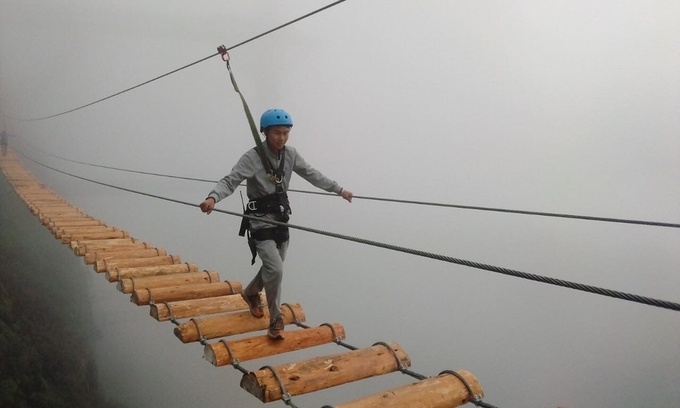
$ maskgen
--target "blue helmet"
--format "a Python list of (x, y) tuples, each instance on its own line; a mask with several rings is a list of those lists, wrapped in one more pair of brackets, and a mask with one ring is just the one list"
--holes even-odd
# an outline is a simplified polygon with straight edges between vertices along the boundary
[(260, 132), (271, 126), (286, 126), (293, 127), (292, 117), (285, 111), (281, 109), (269, 109), (263, 113), (260, 119)]

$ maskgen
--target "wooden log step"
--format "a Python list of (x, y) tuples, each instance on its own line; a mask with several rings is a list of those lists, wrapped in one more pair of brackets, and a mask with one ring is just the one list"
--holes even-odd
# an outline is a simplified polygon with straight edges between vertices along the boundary
[(78, 214), (72, 213), (74, 214), (65, 214), (56, 216), (46, 217), (41, 218), (41, 223), (51, 230), (52, 230), (56, 227), (50, 227), (50, 224), (58, 224), (62, 222), (88, 220), (92, 220), (93, 218), (87, 215), (83, 214)]
[(279, 400), (283, 397), (283, 390), (276, 377), (280, 379), (285, 390), (291, 396), (303, 394), (375, 376), (390, 373), (398, 370), (400, 366), (399, 362), (405, 366), (410, 366), (410, 359), (397, 343), (388, 343), (392, 350), (382, 344), (337, 355), (317, 357), (304, 361), (282, 365), (270, 368), (266, 367), (254, 372), (243, 375), (240, 386), (264, 403)]
[(87, 252), (79, 250), (79, 247), (85, 247), (89, 245), (126, 245), (141, 242), (139, 239), (130, 237), (125, 238), (103, 239), (87, 240), (83, 240), (71, 241), (70, 246), (78, 255), (83, 255)]
[[(40, 202), (34, 201), (23, 197), (25, 204), (34, 215), (41, 214), (45, 208), (49, 208), (54, 205), (58, 203), (58, 201), (53, 201), (52, 203), (48, 203), (44, 201)], [(65, 205), (68, 203), (64, 203)]]
[(102, 232), (121, 231), (114, 227), (110, 227), (98, 225), (96, 226), (80, 226), (76, 227), (56, 228), (53, 232), (56, 238), (60, 239), (67, 236), (78, 234), (82, 234), (98, 232)]
[(33, 184), (35, 185), (25, 187), (21, 189), (23, 193), (38, 197), (48, 194), (53, 196), (57, 194), (54, 191), (47, 187), (43, 185)]
[(122, 268), (116, 268), (105, 272), (106, 279), (110, 282), (116, 282), (123, 279), (137, 278), (155, 276), (171, 275), (185, 273), (198, 272), (198, 266), (194, 263), (185, 263), (179, 264), (140, 267)]
[(60, 220), (50, 221), (46, 226), (54, 232), (55, 229), (62, 228), (76, 227), (93, 226), (107, 226), (101, 221), (93, 218), (88, 216), (89, 217), (82, 217), (76, 218), (72, 220), (66, 220), (58, 221)]
[(51, 202), (55, 199), (57, 199), (62, 203), (67, 203), (64, 199), (60, 197), (53, 191), (47, 188), (35, 187), (25, 188), (21, 189), (20, 193), (25, 197), (33, 201), (42, 202)]
[(37, 206), (45, 205), (43, 206), (67, 205), (71, 206), (67, 201), (62, 198), (51, 191), (42, 189), (44, 190), (33, 192), (21, 192), (22, 196), (32, 205)]
[(93, 239), (107, 239), (122, 238), (126, 238), (131, 237), (127, 231), (119, 230), (116, 231), (98, 232), (86, 233), (82, 233), (70, 235), (63, 236), (61, 239), (62, 243), (66, 244), (72, 241), (86, 240)]
[(23, 191), (19, 191), (18, 193), (28, 206), (38, 208), (42, 206), (48, 207), (53, 206), (71, 206), (71, 204), (66, 201), (62, 198), (56, 195), (52, 192), (46, 190), (42, 190), (28, 191), (24, 188)]
[(56, 193), (47, 187), (35, 184), (34, 185), (25, 187), (20, 189), (21, 192), (28, 195), (38, 197), (48, 194), (52, 196), (56, 195)]
[(155, 276), (123, 279), (119, 281), (117, 286), (119, 291), (128, 294), (136, 290), (187, 285), (191, 285), (205, 283), (215, 283), (220, 281), (219, 273), (213, 271), (204, 271), (198, 272), (169, 275)]
[(121, 259), (144, 258), (159, 256), (168, 256), (166, 249), (152, 248), (141, 249), (137, 248), (128, 249), (122, 248), (122, 249), (103, 251), (98, 251), (87, 253), (84, 258), (86, 264), (93, 264), (97, 261), (106, 260)]
[(242, 362), (312, 347), (345, 339), (345, 331), (343, 326), (338, 323), (322, 325), (318, 327), (299, 330), (287, 331), (285, 341), (275, 341), (270, 339), (265, 335), (231, 341), (221, 340), (215, 343), (206, 344), (204, 348), (204, 359), (218, 367), (232, 364), (236, 360)]
[[(85, 214), (82, 210), (74, 206), (67, 203), (57, 205), (44, 205), (40, 207), (38, 213), (42, 216), (58, 216), (64, 214)], [(35, 209), (38, 209), (37, 205)]]
[[(80, 210), (75, 206), (60, 198), (60, 202), (53, 201), (53, 202), (41, 202), (34, 200), (38, 205), (34, 205), (35, 208), (40, 207), (43, 211), (48, 213), (57, 212), (64, 210)], [(22, 198), (26, 201), (27, 205), (31, 206), (31, 200), (30, 196), (26, 194), (22, 194)]]
[(104, 225), (103, 222), (90, 216), (86, 215), (82, 215), (76, 216), (70, 219), (66, 218), (58, 218), (45, 224), (48, 228), (52, 229), (60, 227), (68, 227), (87, 226), (91, 226)]
[(44, 190), (49, 188), (37, 180), (28, 170), (23, 169), (19, 163), (17, 163), (15, 170), (17, 173), (17, 177), (23, 180), (32, 181), (34, 182), (30, 185), (23, 188), (33, 191), (40, 189)]
[(31, 210), (38, 214), (38, 213), (42, 216), (55, 216), (65, 214), (82, 214), (83, 212), (76, 207), (68, 204), (64, 204), (60, 205), (43, 206), (39, 208), (34, 206)]
[(136, 267), (147, 266), (178, 264), (182, 262), (180, 256), (173, 255), (171, 256), (162, 256), (143, 258), (123, 259), (103, 260), (95, 262), (94, 267), (96, 272), (104, 272), (108, 270), (113, 270), (117, 268)]
[[(51, 192), (53, 193), (51, 189), (44, 185), (39, 183), (38, 181), (34, 179), (35, 181), (32, 185), (26, 186), (21, 189), (22, 192), (26, 192), (30, 193), (37, 194), (44, 192)], [(27, 172), (24, 176), (28, 176)]]
[(138, 305), (148, 305), (152, 302), (164, 302), (184, 300), (214, 297), (236, 294), (242, 291), (241, 283), (236, 281), (225, 281), (216, 283), (176, 286), (172, 287), (150, 288), (133, 291), (130, 301)]
[(155, 303), (150, 306), (150, 315), (159, 321), (167, 321), (174, 317), (176, 319), (231, 312), (241, 310), (250, 309), (240, 294), (231, 295), (169, 302)]
[(51, 198), (58, 195), (51, 189), (44, 186), (36, 185), (26, 186), (20, 189), (20, 192), (25, 195), (32, 198), (39, 199), (45, 197)]
[(68, 221), (72, 221), (92, 218), (82, 213), (64, 213), (60, 215), (44, 216), (39, 216), (40, 221), (43, 225), (47, 225), (51, 222)]
[[(459, 378), (451, 374), (443, 373), (436, 377), (429, 378), (418, 382), (381, 392), (343, 404), (334, 405), (334, 408), (411, 408), (415, 407), (424, 408), (444, 408), (457, 407), (471, 401), (473, 397)], [(456, 372), (465, 379), (475, 395), (483, 397), (484, 393), (480, 383), (474, 375), (463, 369)]]
[(46, 220), (55, 220), (72, 218), (74, 219), (82, 217), (86, 217), (88, 215), (75, 208), (69, 209), (64, 209), (56, 211), (49, 211), (43, 210), (39, 212), (38, 217), (44, 225), (46, 224)]
[(61, 204), (64, 205), (70, 205), (64, 199), (59, 197), (53, 196), (49, 197), (49, 196), (34, 197), (24, 196), (23, 198), (31, 210), (32, 211), (40, 212), (41, 207), (42, 208), (50, 207)]
[(152, 249), (155, 247), (153, 245), (145, 242), (136, 242), (132, 243), (122, 243), (111, 245), (93, 244), (85, 245), (81, 245), (75, 248), (74, 251), (75, 254), (81, 256), (85, 256), (92, 253), (114, 252), (119, 251), (124, 251), (146, 249)]
[[(33, 178), (34, 182), (32, 185), (22, 188), (22, 191), (34, 192), (47, 191), (51, 191), (48, 187), (38, 182), (37, 179)], [(28, 180), (29, 176), (30, 177), (28, 172), (25, 173), (21, 176)]]
[[(269, 325), (269, 313), (265, 308), (265, 316), (261, 318), (256, 318), (252, 316), (249, 310), (210, 317), (192, 319), (175, 327), (174, 334), (184, 343), (188, 343), (198, 341), (202, 338), (207, 339), (211, 339), (219, 337), (223, 337), (267, 329)], [(292, 324), (298, 321), (303, 322), (306, 318), (304, 312), (299, 304), (291, 304), (286, 307), (282, 307), (282, 315), (284, 324)]]

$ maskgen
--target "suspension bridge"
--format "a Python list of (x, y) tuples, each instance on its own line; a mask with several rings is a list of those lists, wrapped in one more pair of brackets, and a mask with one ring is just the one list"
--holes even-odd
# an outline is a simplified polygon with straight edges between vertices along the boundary
[[(345, 328), (339, 323), (325, 323), (317, 327), (306, 326), (304, 309), (297, 303), (285, 303), (282, 308), (284, 323), (298, 329), (287, 331), (286, 340), (277, 341), (256, 333), (266, 330), (268, 319), (257, 319), (251, 315), (248, 306), (240, 295), (243, 287), (239, 281), (225, 280), (215, 271), (200, 270), (196, 263), (183, 261), (181, 256), (172, 254), (124, 231), (93, 217), (66, 201), (32, 175), (11, 150), (0, 161), (3, 174), (34, 215), (62, 244), (67, 245), (99, 274), (139, 306), (149, 306), (151, 317), (160, 322), (170, 322), (175, 325), (173, 333), (183, 343), (200, 342), (204, 347), (204, 359), (216, 367), (231, 366), (243, 373), (240, 386), (262, 402), (282, 401), (287, 405), (296, 407), (291, 397), (398, 371), (417, 379), (414, 383), (394, 389), (379, 391), (372, 395), (337, 405), (336, 408), (355, 408), (384, 407), (403, 408), (417, 406), (435, 408), (454, 407), (470, 402), (483, 407), (494, 407), (482, 400), (484, 393), (479, 381), (471, 372), (446, 370), (433, 377), (428, 377), (410, 370), (411, 361), (406, 351), (396, 342), (378, 342), (369, 347), (359, 348), (345, 342)], [(321, 345), (333, 342), (350, 351), (343, 353), (323, 356), (276, 366), (266, 365), (252, 372), (243, 367), (243, 362)], [(254, 334), (250, 337), (229, 340), (230, 335)]]
[[(239, 294), (242, 290), (241, 283), (215, 271), (203, 270), (195, 263), (150, 244), (134, 234), (109, 225), (67, 202), (38, 180), (22, 165), (21, 158), (32, 160), (15, 149), (0, 159), (4, 175), (33, 214), (63, 245), (67, 245), (104, 279), (136, 305), (149, 308), (149, 314), (154, 320), (175, 325), (168, 332), (183, 343), (200, 343), (203, 347), (203, 358), (216, 367), (232, 367), (243, 374), (240, 385), (244, 390), (263, 402), (280, 401), (295, 408), (293, 397), (393, 372), (400, 372), (415, 379), (414, 383), (400, 388), (378, 391), (374, 394), (340, 404), (335, 407), (453, 407), (470, 402), (479, 406), (492, 406), (483, 400), (484, 392), (480, 381), (471, 372), (445, 370), (435, 376), (428, 377), (410, 370), (411, 361), (406, 351), (396, 342), (381, 342), (360, 349), (346, 342), (347, 333), (341, 323), (325, 323), (317, 327), (308, 327), (304, 308), (299, 303), (288, 303), (283, 307), (284, 319), (288, 329), (285, 342), (273, 342), (260, 332), (266, 329), (265, 319), (253, 319)], [(343, 235), (292, 225), (290, 227), (328, 236), (510, 276), (676, 311), (680, 310), (678, 303), (548, 277)], [(355, 197), (361, 199), (441, 206), (472, 210), (675, 228), (680, 228), (678, 223), (598, 217), (508, 209), (384, 199), (379, 197)], [(312, 359), (275, 366), (267, 365), (251, 371), (243, 365), (248, 362), (315, 347), (334, 342), (348, 353), (319, 356)], [(40, 121), (65, 115), (105, 101), (217, 56), (218, 52), (122, 91), (72, 109), (45, 116), (13, 119), (24, 121)], [(225, 49), (231, 50), (343, 2), (339, 1)], [(87, 181), (185, 205), (196, 205), (100, 182), (51, 168), (56, 171)], [(110, 166), (98, 166), (115, 170), (134, 171)], [(227, 211), (215, 210), (238, 217), (244, 215)], [(170, 177), (166, 174), (147, 173), (152, 175)]]

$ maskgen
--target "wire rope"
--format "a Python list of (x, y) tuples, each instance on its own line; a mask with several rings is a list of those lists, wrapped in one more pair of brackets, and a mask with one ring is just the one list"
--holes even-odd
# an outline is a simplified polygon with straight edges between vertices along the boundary
[[(676, 223), (655, 221), (617, 218), (550, 212), (524, 210), (503, 208), (445, 203), (401, 199), (369, 196), (353, 195), (354, 199), (416, 205), (429, 206), (481, 211), (507, 213), (525, 215), (571, 219), (615, 223), (662, 227), (673, 228), (680, 228), (680, 223)], [(157, 173), (96, 164), (64, 158), (44, 152), (28, 144), (27, 145), (32, 149), (53, 157), (66, 161), (94, 167), (146, 175), (191, 181), (217, 184), (218, 180), (214, 180)], [(323, 192), (294, 189), (288, 189), (288, 191), (297, 193), (327, 196), (335, 196), (335, 194)]]
[[(217, 52), (158, 76), (133, 86), (110, 95), (72, 109), (67, 110), (56, 114), (35, 118), (22, 119), (18, 118), (12, 118), (21, 121), (38, 121), (53, 118), (71, 113), (79, 110), (99, 103), (115, 97), (143, 86), (198, 64), (221, 54)], [(228, 51), (249, 43), (253, 41), (314, 15), (346, 1), (347, 0), (339, 0), (304, 15), (241, 42), (231, 46), (226, 49)]]
[[(680, 303), (652, 298), (630, 293), (608, 289), (580, 283), (510, 269), (424, 251), (351, 236), (288, 223), (266, 220), (270, 224), (277, 226), (283, 226), (316, 234), (412, 255), (474, 268), (533, 281), (619, 299), (676, 311), (680, 311)], [(197, 204), (106, 183), (69, 173), (41, 163), (25, 155), (21, 152), (17, 153), (34, 163), (54, 171), (74, 178), (115, 189), (192, 207), (197, 207)], [(248, 218), (252, 220), (262, 220), (254, 216), (218, 209), (212, 209), (216, 212), (243, 218)]]

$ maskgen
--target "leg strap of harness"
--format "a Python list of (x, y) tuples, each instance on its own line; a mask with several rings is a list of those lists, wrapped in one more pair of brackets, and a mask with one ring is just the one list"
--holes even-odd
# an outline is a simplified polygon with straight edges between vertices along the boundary
[(278, 249), (283, 243), (289, 240), (289, 228), (286, 226), (276, 226), (278, 227), (260, 229), (252, 232), (248, 231), (248, 243), (252, 254), (251, 265), (255, 263), (256, 255), (256, 241), (275, 240)]

